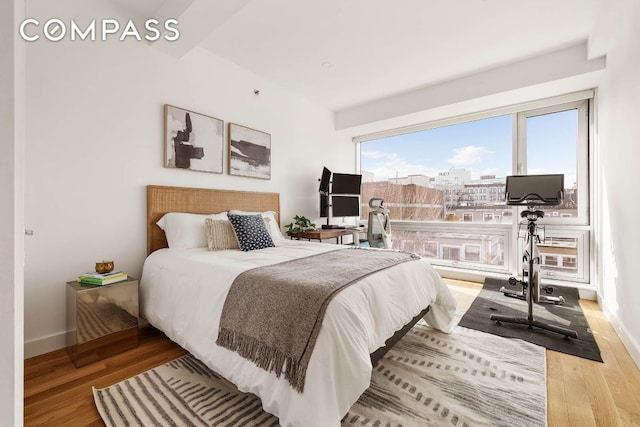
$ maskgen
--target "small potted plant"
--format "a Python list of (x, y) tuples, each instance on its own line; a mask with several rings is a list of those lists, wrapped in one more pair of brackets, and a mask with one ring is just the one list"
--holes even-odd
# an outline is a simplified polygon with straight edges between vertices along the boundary
[(315, 229), (316, 225), (309, 220), (309, 219), (304, 216), (300, 215), (295, 215), (292, 222), (286, 225), (285, 224), (286, 231), (288, 235), (293, 235), (301, 233), (305, 231)]

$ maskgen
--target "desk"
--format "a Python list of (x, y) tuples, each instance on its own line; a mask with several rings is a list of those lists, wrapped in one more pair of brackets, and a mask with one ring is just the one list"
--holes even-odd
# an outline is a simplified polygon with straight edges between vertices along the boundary
[(323, 239), (328, 239), (335, 238), (337, 243), (342, 244), (342, 237), (346, 235), (353, 235), (358, 230), (342, 229), (318, 229), (314, 230), (308, 230), (304, 232), (300, 233), (291, 233), (290, 236), (292, 238), (312, 240), (319, 240), (321, 243)]

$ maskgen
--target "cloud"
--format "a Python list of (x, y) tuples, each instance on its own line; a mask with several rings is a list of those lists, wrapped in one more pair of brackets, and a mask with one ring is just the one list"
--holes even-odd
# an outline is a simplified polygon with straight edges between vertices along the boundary
[(368, 161), (363, 163), (362, 170), (373, 173), (375, 181), (381, 181), (397, 177), (405, 177), (409, 175), (425, 175), (431, 177), (437, 176), (439, 171), (436, 169), (413, 163), (399, 156), (395, 153), (388, 153), (372, 151), (361, 151), (361, 158)]
[(481, 162), (483, 155), (490, 152), (484, 147), (471, 145), (469, 146), (454, 149), (453, 156), (447, 161), (455, 167), (463, 167), (472, 165)]
[(361, 158), (372, 159), (379, 159), (386, 158), (393, 155), (393, 154), (383, 152), (375, 151), (362, 151), (361, 154)]

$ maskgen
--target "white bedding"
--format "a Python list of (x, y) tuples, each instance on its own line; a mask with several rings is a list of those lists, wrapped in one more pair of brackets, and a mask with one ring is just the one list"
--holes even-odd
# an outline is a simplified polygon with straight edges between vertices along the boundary
[(369, 354), (384, 344), (385, 340), (427, 306), (432, 305), (425, 319), (430, 325), (446, 332), (451, 332), (456, 302), (446, 285), (425, 259), (407, 262), (378, 272), (341, 291), (329, 304), (308, 368), (304, 394), (297, 393), (284, 378), (265, 371), (233, 352), (216, 345), (219, 319), (228, 290), (237, 275), (247, 269), (337, 249), (336, 245), (294, 241), (285, 241), (277, 247), (248, 252), (232, 250), (210, 252), (206, 248), (188, 249), (162, 249), (151, 254), (145, 262), (140, 287), (142, 316), (172, 339), (238, 387), (241, 391), (253, 393), (260, 397), (264, 409), (279, 417), (282, 426), (328, 427), (338, 426), (343, 416), (369, 385), (372, 367)]

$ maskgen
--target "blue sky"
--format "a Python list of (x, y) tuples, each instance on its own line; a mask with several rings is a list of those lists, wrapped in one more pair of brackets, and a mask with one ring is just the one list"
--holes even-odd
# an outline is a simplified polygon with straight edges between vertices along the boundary
[[(512, 115), (505, 115), (486, 119), (364, 142), (361, 146), (361, 167), (363, 171), (374, 172), (376, 180), (419, 174), (434, 176), (451, 168), (464, 168), (472, 171), (472, 178), (476, 179), (483, 175), (495, 175), (500, 178), (512, 174)], [(528, 166), (528, 174), (555, 173), (565, 173), (565, 182), (568, 187), (575, 181), (576, 160), (576, 135), (577, 117), (575, 109), (568, 111), (529, 118), (527, 122)]]

